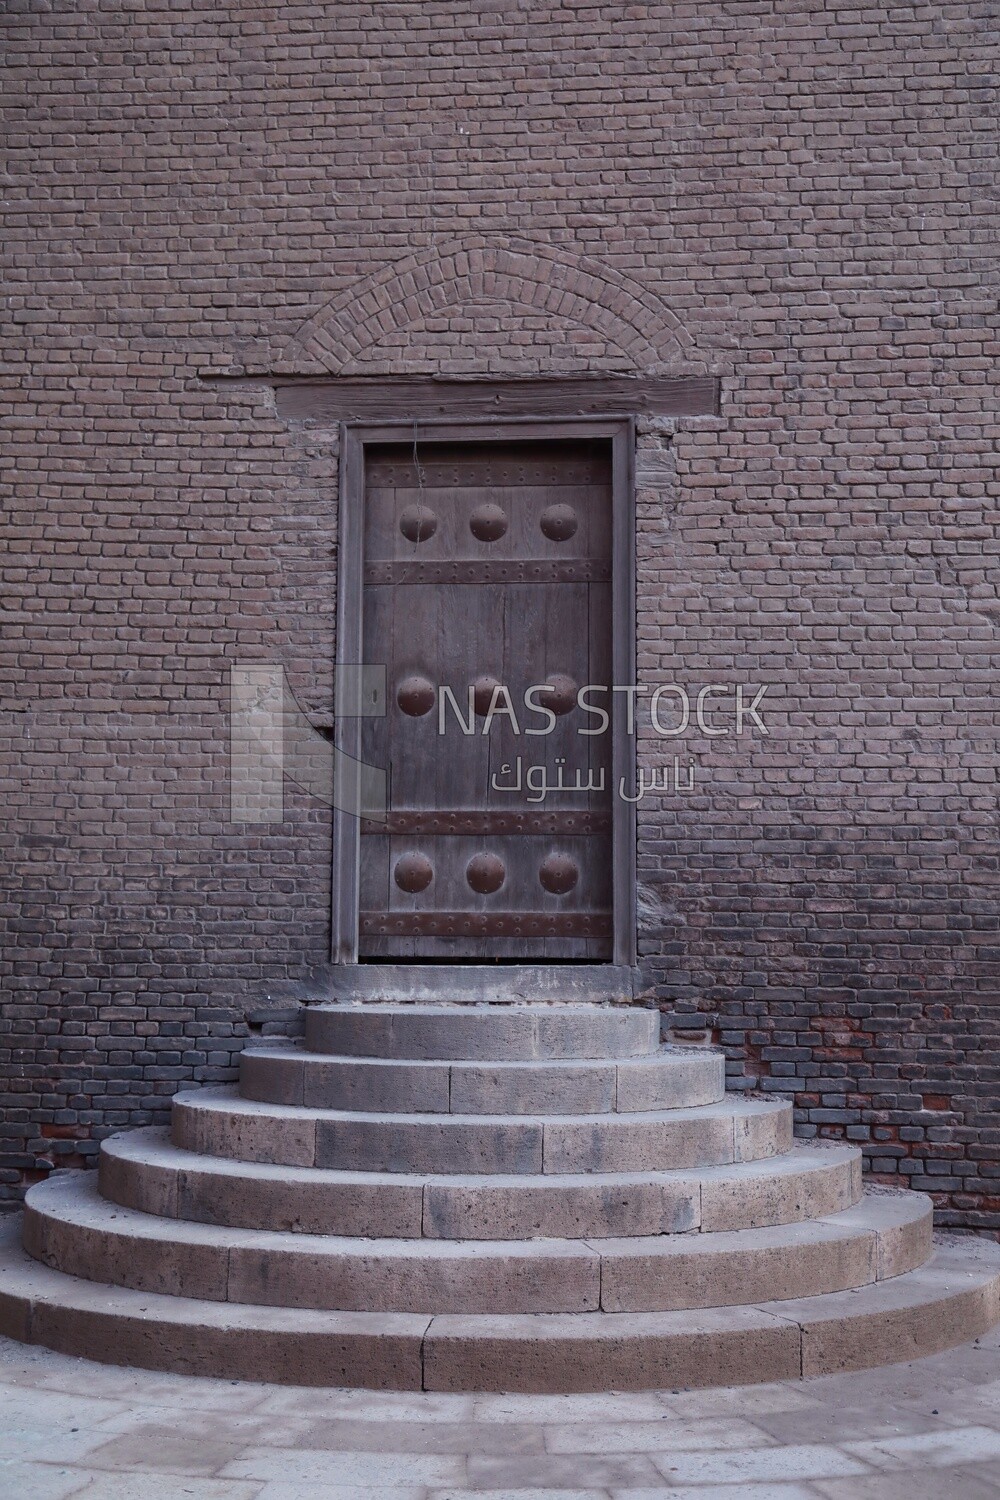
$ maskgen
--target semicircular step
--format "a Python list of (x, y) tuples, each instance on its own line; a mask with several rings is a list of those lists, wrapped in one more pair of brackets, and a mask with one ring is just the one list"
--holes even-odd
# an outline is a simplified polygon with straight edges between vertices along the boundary
[(551, 1173), (661, 1170), (668, 1167), (706, 1166), (778, 1155), (788, 1150), (792, 1140), (792, 1108), (789, 1101), (771, 1096), (729, 1095), (718, 1103), (688, 1109), (580, 1116), (397, 1115), (381, 1112), (319, 1110), (244, 1100), (228, 1086), (213, 1086), (174, 1095), (171, 1135), (176, 1145), (205, 1154), (289, 1165), (335, 1167), (353, 1170), (452, 1173)]
[(753, 1305), (681, 1312), (506, 1315), (451, 1315), (350, 1313), (242, 1305), (109, 1287), (72, 1277), (31, 1260), (20, 1246), (16, 1219), (0, 1227), (0, 1331), (22, 1341), (105, 1362), (188, 1374), (312, 1386), (351, 1386), (381, 1389), (550, 1393), (726, 1386), (867, 1368), (935, 1353), (985, 1333), (1000, 1317), (1000, 1247), (986, 1242), (944, 1241), (923, 1268), (849, 1292)]
[(911, 1270), (930, 1253), (931, 1202), (923, 1194), (887, 1190), (865, 1197), (854, 1208), (830, 1217), (760, 1229), (593, 1240), (538, 1239), (497, 1242), (316, 1236), (213, 1226), (161, 1218), (111, 1204), (100, 1196), (94, 1176), (73, 1172), (56, 1175), (28, 1191), (23, 1242), (28, 1253), (53, 1268), (83, 1279), (170, 1295), (236, 1302), (339, 1310), (436, 1313), (494, 1311), (514, 1313), (665, 1310), (741, 1304), (844, 1290)]
[(697, 1106), (720, 1101), (725, 1091), (725, 1059), (721, 1052), (701, 1048), (663, 1047), (647, 1056), (617, 1059), (537, 1059), (489, 1062), (342, 1056), (277, 1044), (247, 1048), (240, 1056), (240, 1094), (256, 1101), (341, 1110), (470, 1114), (572, 1114), (644, 1111)]
[(348, 1003), (310, 1005), (305, 1012), (305, 1045), (310, 1051), (395, 1059), (464, 1059), (485, 1061), (542, 1058), (620, 1058), (652, 1053), (659, 1044), (660, 1017), (658, 1010), (633, 1006), (593, 1004), (443, 1005), (398, 1004), (354, 1005)]
[(858, 1148), (838, 1143), (798, 1143), (781, 1156), (702, 1169), (639, 1173), (482, 1175), (352, 1172), (329, 1168), (293, 1167), (208, 1156), (174, 1146), (165, 1129), (152, 1126), (105, 1139), (99, 1160), (101, 1194), (123, 1206), (163, 1216), (240, 1227), (342, 1235), (487, 1239), (650, 1235), (698, 1229), (727, 1230), (798, 1221), (844, 1211), (860, 1198), (862, 1154)]

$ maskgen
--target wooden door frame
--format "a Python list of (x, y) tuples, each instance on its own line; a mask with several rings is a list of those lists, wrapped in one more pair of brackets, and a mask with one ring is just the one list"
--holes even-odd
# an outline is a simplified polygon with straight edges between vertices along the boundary
[[(342, 666), (364, 662), (363, 614), (365, 449), (370, 445), (420, 440), (470, 443), (524, 439), (604, 439), (611, 444), (612, 494), (612, 681), (617, 684), (634, 684), (636, 667), (635, 520), (635, 422), (633, 417), (590, 417), (465, 421), (427, 418), (341, 424), (337, 578), (338, 584), (335, 684), (342, 679)], [(628, 696), (613, 692), (610, 706), (612, 741), (612, 859), (613, 965), (631, 968), (636, 964), (636, 808), (617, 794), (622, 777), (631, 789), (635, 765), (635, 739), (628, 735)], [(331, 960), (335, 964), (358, 964), (360, 817), (335, 807), (333, 811)], [(361, 758), (361, 719), (338, 711), (343, 705), (335, 701), (334, 746), (355, 761)]]

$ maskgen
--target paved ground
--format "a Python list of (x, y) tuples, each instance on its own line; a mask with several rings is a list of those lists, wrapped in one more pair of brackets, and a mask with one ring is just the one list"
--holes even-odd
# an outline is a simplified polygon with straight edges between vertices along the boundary
[(578, 1397), (473, 1397), (306, 1390), (130, 1372), (0, 1341), (0, 1497), (4, 1500), (363, 1500), (633, 1500), (895, 1500), (994, 1500), (1000, 1497), (1000, 1330), (955, 1352), (880, 1371), (732, 1390)]

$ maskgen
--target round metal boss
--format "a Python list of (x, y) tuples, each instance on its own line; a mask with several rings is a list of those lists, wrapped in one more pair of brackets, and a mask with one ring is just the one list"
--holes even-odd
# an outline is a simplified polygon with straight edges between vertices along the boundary
[(551, 894), (564, 895), (574, 888), (579, 878), (579, 870), (574, 860), (566, 854), (552, 853), (544, 859), (539, 869), (539, 881), (543, 888)]
[(479, 894), (491, 894), (500, 889), (504, 882), (506, 874), (504, 863), (498, 856), (488, 853), (482, 853), (473, 857), (466, 868), (466, 878), (471, 889)]
[[(501, 686), (495, 678), (485, 675), (476, 679), (473, 685), (473, 703), (476, 714), (482, 717), (486, 716), (493, 702), (496, 690)], [(497, 703), (498, 709), (502, 704), (498, 698)]]
[(559, 716), (569, 713), (576, 706), (578, 686), (567, 674), (555, 673), (547, 678), (546, 685), (537, 691), (536, 698), (539, 703)]
[(400, 516), (399, 523), (400, 532), (409, 541), (419, 543), (429, 539), (435, 533), (438, 523), (437, 515), (427, 506), (415, 505), (404, 510)]
[(433, 878), (433, 867), (429, 859), (423, 854), (411, 852), (400, 857), (394, 868), (394, 878), (397, 885), (402, 891), (413, 894), (425, 890)]
[(502, 537), (508, 529), (508, 518), (502, 508), (494, 504), (485, 504), (475, 509), (470, 518), (470, 530), (478, 540), (492, 542)]
[(540, 517), (539, 523), (542, 533), (549, 539), (555, 541), (565, 541), (572, 537), (578, 529), (578, 517), (573, 507), (567, 504), (559, 504), (547, 508)]
[(409, 716), (416, 717), (426, 715), (433, 707), (436, 700), (435, 688), (427, 679), (419, 676), (412, 676), (403, 680), (397, 689), (396, 700), (400, 709)]

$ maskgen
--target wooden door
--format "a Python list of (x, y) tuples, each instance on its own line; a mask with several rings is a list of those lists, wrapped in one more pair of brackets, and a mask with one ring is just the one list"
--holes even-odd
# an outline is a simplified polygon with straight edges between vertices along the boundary
[[(387, 667), (387, 715), (365, 720), (360, 742), (364, 760), (388, 771), (388, 821), (363, 821), (360, 828), (358, 950), (361, 958), (608, 960), (612, 955), (612, 733), (580, 733), (601, 728), (601, 717), (580, 707), (577, 691), (591, 684), (590, 705), (610, 708), (612, 675), (612, 444), (599, 438), (436, 443), (424, 439), (366, 445), (363, 470), (363, 659)], [(537, 709), (525, 707), (527, 689)]]

